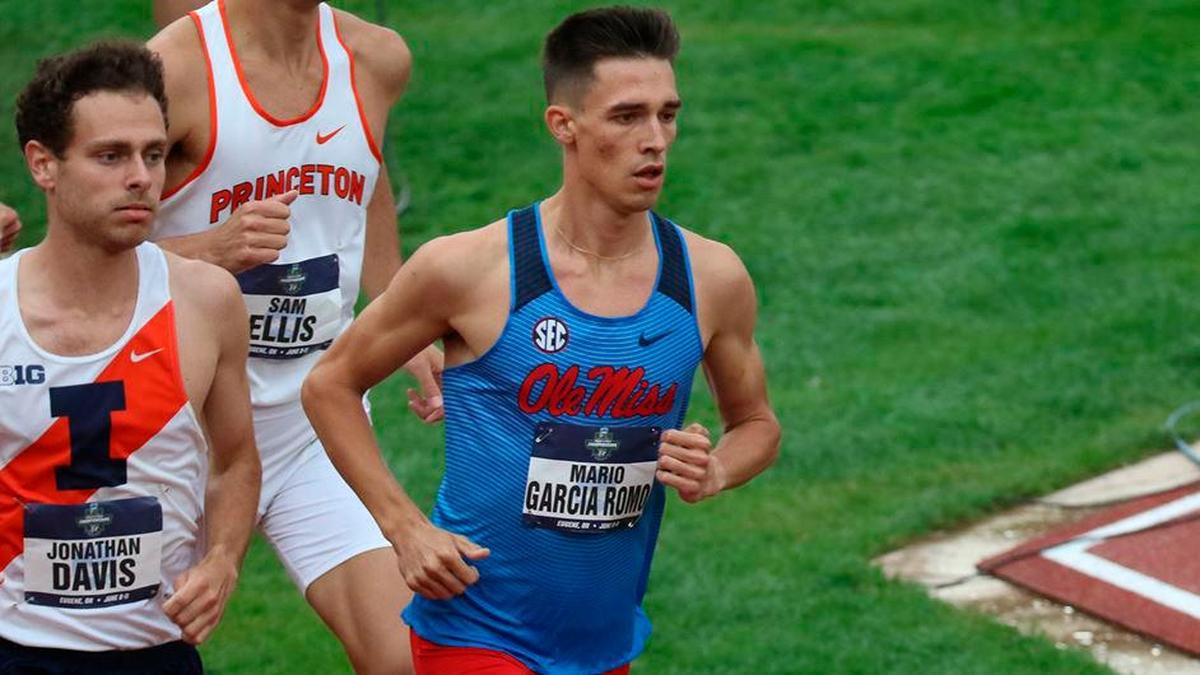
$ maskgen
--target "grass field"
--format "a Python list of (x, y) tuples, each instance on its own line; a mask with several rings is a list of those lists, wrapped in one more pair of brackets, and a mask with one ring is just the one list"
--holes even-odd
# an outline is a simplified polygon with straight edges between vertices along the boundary
[[(744, 489), (698, 506), (670, 503), (647, 601), (657, 632), (635, 670), (650, 673), (1102, 673), (1086, 656), (935, 603), (914, 587), (884, 581), (868, 559), (932, 529), (950, 527), (1164, 447), (1159, 425), (1175, 404), (1197, 397), (1200, 298), (1192, 291), (1200, 240), (1200, 120), (1199, 7), (1183, 1), (1051, 0), (668, 1), (685, 37), (677, 74), (686, 106), (661, 210), (683, 224), (737, 248), (760, 287), (760, 337), (785, 438), (781, 460), (768, 474)], [(543, 34), (577, 3), (536, 0), (391, 2), (387, 18), (409, 40), (417, 65), (409, 94), (396, 111), (388, 142), (413, 185), (414, 201), (403, 222), (406, 251), (440, 233), (483, 223), (555, 189), (559, 159), (542, 126), (537, 50)], [(338, 648), (284, 577), (268, 546), (254, 547), (225, 622), (203, 653), (213, 673), (324, 673), (348, 669)], [(11, 119), (12, 98), (37, 57), (99, 34), (147, 35), (151, 28), (147, 0), (0, 0), (0, 117)], [(420, 504), (430, 505), (440, 473), (440, 431), (418, 427), (403, 409), (403, 382), (391, 382), (376, 393), (377, 418), (393, 466)], [(23, 245), (40, 237), (41, 198), (32, 191), (10, 132), (0, 154), (0, 199), (19, 206), (28, 227)], [(701, 395), (692, 407), (702, 422), (715, 422), (710, 399)], [(371, 18), (374, 1), (338, 3)]]

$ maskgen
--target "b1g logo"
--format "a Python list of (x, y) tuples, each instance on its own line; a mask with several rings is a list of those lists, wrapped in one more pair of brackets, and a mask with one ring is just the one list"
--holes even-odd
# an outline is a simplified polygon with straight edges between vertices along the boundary
[(547, 317), (538, 321), (533, 330), (532, 336), (534, 345), (544, 353), (557, 353), (566, 347), (569, 337), (569, 332), (567, 326), (557, 318)]
[(44, 366), (37, 364), (8, 366), (0, 364), (0, 386), (36, 385), (43, 384), (47, 378)]

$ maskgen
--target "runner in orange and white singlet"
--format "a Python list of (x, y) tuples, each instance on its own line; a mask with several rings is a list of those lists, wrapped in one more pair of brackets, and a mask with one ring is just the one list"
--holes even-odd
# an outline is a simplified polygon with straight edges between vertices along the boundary
[(47, 197), (47, 235), (41, 243), (0, 262), (0, 672), (200, 672), (199, 656), (192, 645), (203, 641), (216, 625), (234, 585), (252, 527), (259, 482), (259, 465), (253, 441), (245, 363), (248, 342), (244, 328), (226, 319), (246, 313), (234, 281), (226, 271), (204, 263), (182, 259), (145, 242), (156, 212), (164, 174), (166, 139), (161, 65), (144, 47), (131, 43), (108, 43), (44, 61), (17, 103), (17, 129), (31, 175)]
[[(394, 552), (373, 519), (331, 465), (298, 400), (301, 382), (318, 358), (350, 322), (360, 289), (371, 299), (383, 291), (400, 264), (395, 212), (380, 152), (388, 111), (408, 82), (410, 55), (399, 35), (313, 0), (217, 0), (172, 23), (149, 43), (163, 57), (170, 100), (170, 144), (163, 212), (152, 238), (171, 251), (216, 263), (237, 274), (250, 314), (250, 376), (256, 435), (263, 463), (263, 491), (259, 506), (260, 524), (298, 588), (341, 641), (356, 669), (392, 672), (409, 668), (409, 653), (399, 612), (410, 596), (400, 578)], [(423, 395), (410, 394), (413, 409), (426, 421), (440, 420), (440, 352), (433, 348), (414, 359), (409, 368), (421, 380)]]

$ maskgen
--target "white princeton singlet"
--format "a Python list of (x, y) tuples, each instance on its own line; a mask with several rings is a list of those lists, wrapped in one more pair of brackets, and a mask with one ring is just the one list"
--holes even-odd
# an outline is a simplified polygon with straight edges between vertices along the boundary
[(19, 313), (16, 274), (22, 253), (0, 262), (0, 637), (23, 645), (87, 651), (142, 648), (180, 639), (180, 630), (161, 610), (176, 578), (197, 561), (207, 443), (187, 396), (181, 373), (166, 257), (153, 243), (138, 246), (138, 295), (132, 320), (124, 335), (103, 351), (86, 356), (61, 356), (47, 352), (32, 340)]
[(321, 3), (316, 37), (325, 66), (325, 77), (315, 104), (306, 114), (291, 120), (276, 119), (263, 109), (246, 84), (230, 34), (223, 0), (217, 0), (192, 13), (207, 58), (210, 82), (210, 143), (208, 156), (180, 187), (166, 191), (153, 236), (154, 240), (201, 232), (225, 222), (241, 204), (297, 189), (301, 194), (291, 206), (291, 233), (277, 263), (260, 266), (237, 275), (250, 315), (251, 335), (249, 373), (260, 447), (279, 444), (280, 438), (264, 439), (261, 430), (263, 421), (276, 421), (290, 448), (300, 447), (315, 438), (299, 404), (300, 383), (322, 353), (351, 321), (360, 286), (367, 209), (379, 171), (379, 155), (353, 84), (353, 57), (338, 33), (332, 9)]

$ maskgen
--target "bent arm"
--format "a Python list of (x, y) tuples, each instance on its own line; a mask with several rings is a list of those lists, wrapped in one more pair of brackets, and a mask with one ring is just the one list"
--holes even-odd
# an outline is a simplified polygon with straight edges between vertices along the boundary
[[(210, 73), (204, 57), (198, 26), (186, 18), (166, 27), (147, 42), (147, 47), (158, 55), (162, 62), (165, 92), (169, 101), (167, 138), (170, 149), (167, 158), (167, 184), (179, 188), (205, 159), (216, 130), (211, 128), (210, 107), (216, 103), (209, 98)], [(287, 242), (289, 207), (295, 195), (289, 193), (240, 204), (223, 222), (211, 224), (195, 234), (156, 239), (156, 243), (165, 249), (186, 258), (204, 261), (224, 268), (235, 274), (260, 264), (273, 262)]]
[(738, 261), (737, 277), (720, 290), (725, 296), (720, 305), (724, 309), (704, 355), (704, 370), (718, 407), (725, 431), (711, 454), (718, 464), (719, 490), (725, 490), (740, 486), (766, 469), (777, 458), (781, 435), (781, 428), (768, 400), (764, 364), (753, 334), (756, 317), (756, 298), (750, 277)]
[[(248, 343), (244, 305), (235, 283), (228, 275), (206, 277), (206, 272), (197, 276), (198, 291), (209, 305), (203, 313), (207, 324), (217, 326), (219, 350), (212, 380), (203, 407), (205, 426), (210, 444), (209, 473), (204, 505), (205, 551), (202, 559), (175, 579), (175, 592), (163, 605), (164, 612), (180, 627), (183, 639), (192, 644), (201, 644), (218, 624), (235, 585), (254, 523), (260, 485), (260, 465), (251, 425), (249, 391), (245, 371)], [(240, 313), (243, 321), (227, 320)]]
[(362, 288), (368, 302), (373, 301), (384, 292), (402, 263), (400, 248), (399, 224), (386, 164), (381, 163), (376, 185), (366, 213), (366, 228), (362, 277)]
[(183, 257), (201, 261), (222, 267), (233, 273), (243, 271), (235, 265), (229, 265), (224, 256), (219, 255), (215, 242), (215, 234), (213, 230), (207, 230), (196, 234), (179, 236), (156, 240), (155, 243), (162, 248)]
[(434, 257), (419, 250), (398, 272), (385, 292), (369, 305), (322, 357), (307, 377), (302, 388), (302, 399), (305, 410), (334, 465), (370, 511), (387, 537), (394, 542), (403, 537), (403, 532), (429, 522), (395, 480), (384, 461), (362, 404), (362, 397), (368, 389), (382, 381), (423, 349), (449, 330), (446, 295)]
[[(237, 570), (243, 559), (254, 524), (261, 479), (261, 468), (253, 431), (248, 379), (246, 373), (249, 334), (245, 305), (232, 278), (226, 277), (224, 312), (211, 318), (214, 324), (220, 326), (221, 351), (212, 385), (204, 405), (204, 415), (211, 445), (210, 470), (205, 500), (207, 556), (225, 557)], [(243, 317), (241, 321), (228, 320), (239, 315)]]
[[(358, 68), (355, 74), (357, 89), (361, 94), (372, 136), (381, 150), (384, 144), (389, 111), (403, 95), (411, 76), (412, 56), (403, 38), (392, 30), (365, 22), (358, 18), (340, 12), (335, 15), (339, 24), (344, 30)], [(381, 161), (379, 174), (367, 210), (366, 236), (362, 280), (362, 288), (368, 299), (373, 300), (383, 293), (401, 264), (398, 218), (387, 165)]]

